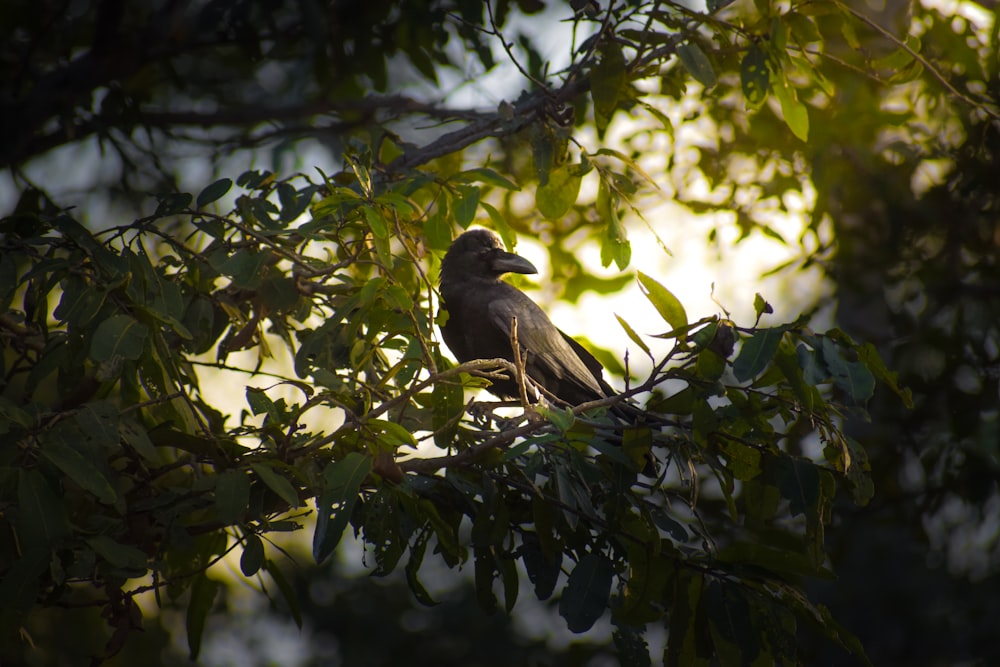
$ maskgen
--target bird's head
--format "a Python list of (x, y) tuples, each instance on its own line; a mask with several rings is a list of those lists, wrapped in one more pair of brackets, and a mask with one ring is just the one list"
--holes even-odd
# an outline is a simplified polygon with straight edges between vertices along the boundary
[(458, 280), (479, 277), (497, 279), (505, 273), (535, 274), (538, 270), (529, 261), (518, 255), (505, 251), (500, 238), (494, 233), (485, 229), (476, 229), (465, 232), (454, 241), (442, 261), (441, 274), (442, 280)]

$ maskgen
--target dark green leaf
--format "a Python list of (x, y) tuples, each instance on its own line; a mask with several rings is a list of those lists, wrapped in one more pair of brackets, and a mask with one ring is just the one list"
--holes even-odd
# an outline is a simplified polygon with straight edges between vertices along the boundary
[(148, 557), (144, 552), (132, 546), (119, 543), (107, 535), (99, 535), (86, 539), (87, 544), (102, 558), (115, 567), (123, 569), (135, 571), (134, 576), (139, 576), (146, 571)]
[(286, 503), (292, 508), (296, 508), (300, 506), (300, 502), (298, 493), (289, 480), (275, 470), (269, 462), (260, 462), (258, 463), (252, 463), (251, 467), (265, 484)]
[(18, 274), (17, 267), (10, 253), (2, 253), (0, 256), (0, 311), (6, 311), (12, 301), (18, 285)]
[(410, 589), (417, 601), (426, 606), (435, 606), (440, 603), (436, 602), (419, 580), (418, 575), (419, 569), (423, 561), (424, 555), (428, 541), (432, 532), (428, 530), (422, 533), (417, 539), (410, 549), (410, 557), (405, 568), (405, 574), (408, 585)]
[(587, 554), (579, 561), (571, 574), (563, 591), (559, 606), (559, 614), (566, 620), (568, 629), (575, 633), (587, 632), (603, 614), (607, 608), (614, 572), (613, 566), (607, 558), (598, 554)]
[(742, 88), (748, 107), (752, 109), (759, 109), (766, 100), (770, 85), (769, 81), (770, 71), (768, 67), (766, 53), (758, 46), (753, 44), (744, 57), (741, 64), (741, 80)]
[(0, 582), (0, 598), (3, 602), (4, 611), (28, 612), (37, 602), (37, 596), (40, 588), (39, 581), (44, 573), (49, 570), (52, 556), (48, 549), (37, 547), (24, 550), (23, 554), (7, 568)]
[(257, 534), (253, 533), (249, 533), (245, 535), (244, 549), (240, 559), (240, 568), (242, 573), (248, 577), (255, 575), (263, 565), (265, 561), (265, 551), (263, 542)]
[(203, 572), (195, 577), (192, 587), (186, 617), (186, 627), (190, 661), (196, 660), (199, 655), (205, 626), (216, 597), (221, 587), (220, 583), (210, 578)]
[(812, 462), (796, 458), (782, 457), (776, 461), (776, 479), (778, 487), (783, 497), (789, 500), (791, 510), (793, 515), (806, 514), (815, 508), (819, 497), (819, 489), (820, 477), (818, 468)]
[(45, 478), (37, 469), (20, 469), (18, 473), (17, 499), (19, 512), (18, 528), (21, 541), (27, 547), (46, 547), (56, 544), (70, 534), (71, 530), (67, 508), (55, 490), (50, 487)]
[(551, 596), (557, 583), (561, 570), (562, 552), (549, 556), (542, 551), (540, 541), (535, 533), (524, 533), (522, 537), (521, 553), (529, 579), (533, 585), (536, 597), (540, 600), (546, 600)]
[(223, 178), (213, 182), (202, 190), (199, 194), (196, 202), (198, 208), (202, 208), (207, 205), (223, 197), (231, 188), (233, 184), (229, 178)]
[(119, 496), (115, 488), (109, 480), (94, 464), (90, 458), (55, 434), (51, 432), (44, 440), (42, 446), (42, 454), (78, 485), (98, 498), (100, 502), (110, 505), (117, 503)]
[(142, 354), (148, 332), (148, 328), (130, 316), (122, 314), (113, 316), (101, 322), (93, 335), (90, 352), (91, 358), (96, 361), (110, 361), (117, 358), (121, 358), (129, 360), (137, 360)]
[(281, 593), (298, 628), (302, 629), (302, 615), (301, 610), (295, 590), (285, 576), (279, 567), (272, 561), (268, 559), (264, 563), (263, 567), (271, 577)]
[(713, 580), (709, 582), (705, 595), (707, 613), (711, 622), (711, 632), (718, 656), (723, 666), (752, 664), (761, 651), (761, 637), (754, 627), (749, 604), (736, 587)]
[(441, 448), (448, 448), (453, 444), (458, 432), (458, 418), (464, 411), (464, 393), (462, 387), (456, 383), (448, 382), (437, 382), (432, 391), (432, 424), (434, 431), (434, 444)]
[(637, 627), (630, 625), (616, 625), (612, 638), (618, 653), (620, 664), (632, 667), (646, 667), (652, 664), (648, 646), (644, 634), (645, 627)]
[(155, 448), (145, 429), (135, 422), (129, 419), (123, 419), (119, 425), (119, 430), (122, 440), (144, 459), (148, 463), (155, 465), (160, 465), (162, 461)]
[(740, 352), (733, 365), (733, 371), (737, 381), (744, 382), (755, 377), (765, 369), (774, 356), (785, 332), (783, 327), (758, 330), (750, 339), (744, 343)]
[(317, 519), (313, 542), (313, 557), (317, 563), (322, 563), (332, 554), (339, 542), (356, 503), (361, 484), (372, 468), (372, 458), (352, 451), (341, 460), (328, 464), (323, 473), (323, 488), (317, 501)]
[(215, 501), (220, 521), (227, 526), (236, 523), (241, 519), (249, 504), (250, 496), (250, 480), (247, 474), (241, 470), (227, 470), (219, 475), (216, 480)]
[(609, 41), (602, 44), (600, 61), (592, 68), (590, 79), (591, 94), (593, 99), (597, 129), (600, 134), (606, 128), (623, 95), (623, 89), (626, 83), (625, 59), (619, 44), (615, 42)]
[(677, 47), (677, 54), (684, 66), (693, 77), (707, 89), (714, 87), (717, 82), (717, 77), (710, 60), (698, 45), (693, 42), (687, 42)]

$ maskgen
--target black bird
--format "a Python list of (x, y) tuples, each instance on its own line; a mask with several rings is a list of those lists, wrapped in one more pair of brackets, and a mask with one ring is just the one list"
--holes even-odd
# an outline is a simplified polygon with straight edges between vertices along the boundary
[[(444, 341), (460, 362), (481, 359), (501, 358), (514, 362), (511, 340), (512, 318), (517, 317), (517, 332), (527, 375), (561, 401), (573, 405), (614, 395), (614, 391), (603, 379), (603, 367), (597, 359), (573, 339), (555, 327), (543, 310), (526, 295), (500, 278), (507, 273), (535, 274), (538, 270), (526, 259), (505, 251), (498, 236), (485, 228), (464, 232), (453, 242), (442, 261), (440, 279), (440, 292), (448, 317), (442, 329)], [(494, 381), (489, 390), (500, 397), (515, 398), (519, 395), (516, 383), (512, 380)]]

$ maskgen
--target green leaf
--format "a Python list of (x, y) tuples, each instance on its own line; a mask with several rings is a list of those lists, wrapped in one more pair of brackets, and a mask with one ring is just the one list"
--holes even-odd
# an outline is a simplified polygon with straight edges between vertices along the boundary
[(644, 627), (618, 624), (613, 633), (613, 640), (618, 653), (618, 658), (621, 664), (633, 667), (648, 667), (652, 664), (648, 646), (645, 638)]
[(453, 175), (449, 180), (456, 182), (468, 183), (477, 181), (512, 191), (519, 191), (520, 187), (513, 181), (501, 175), (492, 169), (488, 168), (473, 168)]
[(416, 600), (425, 606), (435, 606), (440, 603), (436, 602), (420, 581), (418, 577), (419, 568), (422, 563), (428, 541), (433, 533), (429, 530), (425, 530), (416, 540), (410, 549), (410, 557), (405, 568), (405, 574), (408, 585)]
[(637, 344), (645, 353), (648, 356), (653, 360), (653, 356), (649, 348), (633, 328), (622, 318), (619, 315), (615, 314), (617, 320), (631, 340)]
[(148, 332), (148, 328), (128, 315), (121, 314), (112, 316), (102, 322), (97, 328), (93, 335), (90, 352), (90, 357), (96, 362), (107, 361), (119, 358), (136, 361), (142, 354)]
[(281, 593), (298, 628), (302, 629), (302, 613), (295, 590), (290, 583), (280, 568), (268, 558), (264, 563), (263, 567), (269, 574)]
[(37, 469), (22, 469), (18, 470), (17, 500), (19, 512), (16, 524), (21, 542), (27, 547), (47, 547), (56, 544), (70, 535), (71, 529), (67, 507), (57, 493), (47, 482), (45, 478)]
[(458, 418), (464, 413), (464, 393), (462, 387), (456, 383), (448, 382), (437, 382), (434, 386), (432, 392), (432, 424), (434, 435), (434, 442), (437, 447), (444, 449), (449, 447), (453, 444), (458, 433)]
[(741, 64), (741, 85), (748, 108), (756, 110), (763, 106), (766, 100), (770, 85), (770, 72), (767, 62), (766, 54), (757, 45), (753, 45), (744, 57)]
[(468, 227), (473, 221), (480, 201), (480, 189), (476, 186), (457, 186), (457, 192), (452, 195), (453, 203), (452, 209), (455, 217), (455, 221), (464, 229)]
[(452, 226), (438, 208), (434, 213), (429, 216), (424, 224), (424, 230), (429, 246), (433, 249), (442, 251), (447, 250), (452, 241)]
[(586, 554), (578, 563), (570, 575), (559, 604), (559, 614), (566, 620), (568, 629), (575, 633), (587, 632), (607, 609), (614, 571), (613, 565), (607, 558), (598, 554)]
[(769, 571), (787, 579), (789, 575), (818, 578), (831, 580), (835, 577), (830, 570), (819, 566), (803, 553), (757, 542), (737, 541), (722, 548), (717, 556), (724, 562), (756, 566)]
[(216, 597), (221, 587), (220, 583), (210, 578), (203, 572), (197, 575), (191, 588), (190, 599), (186, 616), (186, 627), (190, 660), (196, 660), (200, 651), (205, 626)]
[(760, 329), (747, 341), (743, 345), (733, 365), (733, 371), (737, 381), (744, 382), (756, 376), (763, 371), (773, 358), (784, 335), (785, 327)]
[[(39, 585), (39, 579), (49, 570), (52, 556), (48, 549), (34, 547), (23, 551), (20, 558), (13, 562), (6, 571), (0, 581), (0, 598), (3, 602), (3, 612), (11, 611), (26, 613), (34, 607), (38, 601)], [(8, 628), (4, 626), (5, 635)]]
[(106, 476), (93, 464), (92, 460), (54, 433), (48, 433), (42, 444), (42, 454), (80, 487), (96, 496), (100, 502), (113, 506), (119, 499), (118, 493)]
[(754, 309), (758, 321), (763, 314), (773, 314), (773, 308), (759, 293), (755, 293), (754, 302)]
[(600, 61), (592, 68), (590, 75), (590, 82), (591, 94), (594, 104), (595, 120), (599, 134), (604, 131), (617, 107), (627, 80), (625, 68), (625, 60), (620, 44), (609, 41), (602, 44)]
[(875, 384), (875, 377), (865, 364), (860, 361), (848, 361), (844, 359), (842, 351), (830, 337), (822, 337), (820, 347), (820, 352), (824, 362), (833, 377), (835, 384), (850, 395), (855, 401), (860, 403), (865, 401), (873, 395)]
[(216, 201), (228, 193), (234, 183), (228, 178), (223, 178), (213, 182), (202, 190), (197, 197), (197, 207), (202, 208), (208, 204)]
[(241, 518), (249, 505), (251, 484), (248, 476), (243, 470), (228, 470), (217, 476), (215, 492), (215, 504), (221, 522), (226, 525), (237, 523)]
[(270, 489), (292, 508), (298, 508), (300, 504), (298, 493), (289, 480), (275, 470), (270, 463), (266, 462), (251, 463), (251, 468)]
[(381, 210), (372, 206), (364, 206), (363, 209), (366, 221), (374, 236), (379, 239), (386, 239), (389, 235), (389, 230), (387, 222)]
[(869, 342), (855, 348), (860, 359), (877, 379), (889, 387), (896, 395), (900, 397), (907, 408), (913, 409), (912, 391), (908, 388), (902, 388), (898, 383), (898, 374), (889, 371), (874, 345)]
[(355, 452), (351, 452), (341, 460), (330, 464), (323, 470), (323, 488), (317, 500), (317, 519), (313, 542), (313, 558), (318, 563), (324, 562), (336, 549), (356, 503), (362, 482), (372, 469), (372, 457)]
[(148, 556), (142, 551), (133, 546), (122, 544), (105, 535), (99, 535), (86, 539), (87, 544), (102, 558), (114, 567), (129, 570), (136, 571), (135, 576), (139, 576), (147, 570), (147, 564)]
[(809, 119), (807, 107), (799, 101), (795, 92), (785, 81), (779, 81), (772, 88), (775, 95), (779, 100), (785, 122), (797, 138), (804, 142), (808, 141), (809, 127)]
[(536, 207), (543, 216), (550, 219), (561, 219), (577, 201), (582, 181), (578, 165), (561, 165), (549, 173), (549, 179), (547, 183), (537, 186), (535, 197)]
[(682, 304), (673, 294), (654, 279), (638, 271), (637, 278), (641, 289), (646, 297), (653, 305), (663, 319), (675, 329), (687, 326), (688, 322), (686, 313)]
[(528, 577), (534, 587), (534, 591), (538, 600), (547, 600), (552, 594), (558, 581), (561, 572), (562, 554), (561, 550), (550, 557), (542, 551), (540, 541), (535, 533), (527, 532), (522, 535), (522, 546), (520, 551)]
[(785, 457), (777, 459), (776, 470), (776, 479), (778, 487), (783, 497), (789, 500), (792, 515), (806, 514), (816, 506), (819, 496), (820, 475), (817, 466), (811, 462), (803, 459)]
[(601, 255), (602, 266), (608, 266), (613, 260), (620, 270), (624, 270), (630, 262), (631, 256), (631, 247), (628, 241), (626, 230), (620, 219), (617, 211), (618, 195), (614, 193), (607, 179), (603, 175), (600, 180), (596, 204), (596, 208), (599, 218), (607, 225), (605, 234), (602, 240)]
[(513, 228), (509, 225), (507, 221), (494, 206), (484, 201), (480, 203), (482, 207), (486, 211), (495, 229), (500, 235), (506, 247), (511, 250), (517, 245), (517, 235)]
[(716, 580), (711, 580), (705, 593), (706, 611), (711, 622), (710, 630), (720, 664), (724, 667), (731, 665), (752, 665), (761, 651), (761, 636), (754, 627), (750, 607), (746, 599), (736, 586), (728, 585)]
[(365, 427), (371, 429), (375, 433), (380, 435), (377, 439), (379, 445), (383, 446), (384, 451), (395, 452), (396, 449), (402, 446), (407, 446), (415, 448), (417, 445), (413, 434), (404, 427), (394, 421), (376, 419), (368, 422)]
[(230, 255), (225, 250), (221, 249), (216, 253), (210, 254), (208, 258), (210, 265), (221, 274), (231, 277), (235, 286), (246, 289), (256, 289), (262, 280), (265, 267), (272, 257), (269, 252), (264, 252), (253, 249), (240, 250)]
[(265, 551), (263, 542), (257, 534), (253, 533), (246, 533), (244, 547), (240, 560), (240, 568), (242, 573), (248, 577), (255, 575), (261, 568), (265, 561)]
[(750, 481), (761, 473), (761, 451), (740, 442), (732, 440), (722, 440), (719, 444), (720, 451), (727, 458), (727, 467), (736, 479), (742, 481)]
[(0, 254), (0, 311), (6, 311), (10, 305), (12, 301), (18, 286), (18, 273), (17, 266), (12, 257), (11, 253), (7, 252)]
[(702, 602), (705, 585), (703, 576), (698, 573), (691, 576), (679, 575), (674, 579), (673, 604), (669, 610), (668, 641), (664, 654), (664, 665), (692, 665), (699, 664), (697, 659), (701, 654), (702, 639), (699, 631), (702, 624), (703, 608)]
[(717, 82), (717, 77), (710, 60), (698, 45), (692, 42), (687, 42), (677, 47), (677, 54), (684, 66), (693, 77), (707, 89), (714, 87)]

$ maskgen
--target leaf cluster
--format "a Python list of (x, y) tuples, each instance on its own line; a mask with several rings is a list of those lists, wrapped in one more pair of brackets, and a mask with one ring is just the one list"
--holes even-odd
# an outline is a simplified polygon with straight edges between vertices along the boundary
[[(681, 303), (653, 278), (640, 274), (641, 286), (664, 320), (663, 338), (674, 343), (646, 380), (617, 397), (570, 409), (551, 406), (526, 423), (500, 415), (490, 404), (466, 403), (463, 392), (518, 369), (500, 359), (451, 366), (435, 335), (435, 270), (458, 218), (473, 220), (462, 207), (490, 209), (481, 196), (519, 187), (493, 169), (479, 168), (441, 179), (423, 173), (386, 183), (357, 155), (346, 158), (344, 172), (317, 180), (255, 172), (213, 183), (196, 195), (161, 197), (149, 217), (93, 235), (65, 212), (33, 207), (30, 196), (3, 224), (3, 267), (10, 280), (0, 324), (4, 341), (3, 439), (0, 479), (6, 536), (2, 558), (3, 634), (13, 642), (33, 609), (70, 603), (101, 606), (115, 631), (106, 649), (112, 654), (139, 624), (134, 596), (151, 590), (161, 605), (186, 604), (189, 648), (197, 656), (208, 612), (217, 602), (222, 581), (211, 567), (232, 553), (242, 576), (285, 598), (297, 617), (275, 534), (310, 529), (315, 561), (328, 559), (349, 527), (362, 541), (379, 576), (402, 568), (417, 600), (435, 604), (420, 578), (422, 562), (432, 556), (455, 568), (472, 565), (481, 606), (510, 611), (520, 595), (519, 568), (525, 569), (538, 599), (557, 595), (570, 631), (584, 632), (609, 609), (623, 653), (640, 651), (642, 628), (654, 622), (670, 626), (667, 656), (684, 661), (729, 655), (726, 660), (794, 659), (798, 624), (807, 623), (861, 655), (849, 634), (801, 594), (802, 577), (826, 577), (823, 537), (839, 481), (862, 504), (872, 493), (863, 452), (839, 430), (843, 415), (861, 413), (878, 380), (900, 391), (876, 355), (837, 330), (816, 335), (799, 323), (744, 327), (714, 316), (690, 322)], [(231, 415), (217, 392), (220, 381), (243, 404)], [(629, 404), (636, 423), (623, 425), (607, 408)], [(235, 202), (224, 215), (207, 209), (225, 194)], [(621, 320), (642, 350), (651, 349)], [(758, 299), (758, 321), (769, 307)]]

